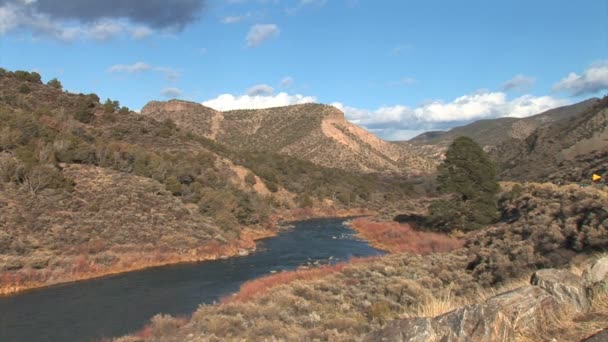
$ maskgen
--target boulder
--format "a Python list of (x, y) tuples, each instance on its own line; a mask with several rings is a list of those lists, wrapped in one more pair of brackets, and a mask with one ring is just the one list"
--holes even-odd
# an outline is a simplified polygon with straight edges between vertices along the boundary
[(366, 342), (380, 342), (384, 341), (397, 342), (417, 342), (438, 341), (439, 339), (432, 324), (433, 320), (432, 318), (417, 317), (415, 318), (399, 319), (391, 321), (382, 329), (374, 332), (366, 336), (364, 340)]
[(608, 255), (596, 261), (589, 269), (584, 272), (583, 277), (588, 290), (589, 297), (593, 297), (595, 293), (602, 291), (608, 291)]
[(486, 304), (476, 304), (467, 306), (439, 316), (432, 321), (439, 338), (434, 341), (512, 341), (514, 336), (514, 331), (511, 323), (507, 316), (502, 313), (499, 307), (485, 303)]
[(577, 312), (585, 312), (589, 310), (590, 306), (590, 302), (587, 296), (587, 291), (583, 279), (579, 276), (572, 273), (566, 270), (552, 269), (544, 269), (535, 272), (531, 278), (531, 284), (539, 287), (549, 292), (559, 303), (561, 308)]
[(547, 313), (556, 311), (559, 307), (559, 302), (548, 292), (537, 286), (524, 286), (513, 290), (499, 294), (487, 300), (485, 304), (495, 307), (510, 319), (511, 322), (519, 321), (530, 325), (538, 321), (539, 318), (546, 316)]

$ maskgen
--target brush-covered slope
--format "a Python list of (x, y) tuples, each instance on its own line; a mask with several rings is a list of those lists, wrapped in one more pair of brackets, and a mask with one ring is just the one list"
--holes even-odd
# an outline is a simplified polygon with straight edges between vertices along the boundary
[[(392, 319), (405, 317), (434, 316), (466, 304), (478, 301), (484, 294), (491, 294), (496, 288), (511, 289), (528, 283), (530, 272), (542, 268), (562, 268), (584, 255), (608, 248), (606, 212), (608, 197), (605, 192), (592, 188), (582, 189), (574, 185), (560, 187), (548, 184), (530, 184), (523, 186), (503, 183), (503, 192), (499, 198), (500, 210), (513, 219), (464, 235), (464, 248), (443, 254), (434, 253), (423, 256), (407, 253), (320, 268), (279, 273), (245, 284), (236, 296), (229, 297), (218, 305), (201, 305), (189, 320), (179, 320), (165, 315), (157, 317), (138, 335), (115, 340), (120, 342), (195, 341), (360, 341), (369, 332), (384, 326)], [(606, 314), (599, 316), (605, 323)], [(559, 338), (558, 334), (545, 336)]]
[(525, 118), (503, 118), (479, 120), (467, 125), (453, 128), (448, 131), (438, 131), (426, 132), (411, 139), (409, 143), (417, 145), (436, 145), (442, 147), (447, 148), (456, 137), (461, 136), (467, 136), (473, 139), (484, 147), (488, 147), (495, 146), (510, 139), (524, 139), (530, 135), (535, 129), (558, 121), (576, 116), (585, 111), (597, 103), (598, 99), (593, 98), (571, 105), (557, 108), (532, 116)]
[(602, 173), (606, 171), (606, 155), (608, 144), (608, 97), (604, 97), (582, 113), (537, 129), (524, 140), (511, 139), (499, 145), (491, 151), (491, 155), (496, 162), (500, 171), (500, 176), (504, 179), (521, 179), (543, 181), (549, 180), (580, 181), (590, 177), (593, 172)]
[(238, 253), (239, 249), (253, 247), (251, 237), (267, 234), (276, 217), (294, 209), (339, 211), (353, 207), (379, 208), (385, 198), (402, 198), (408, 185), (396, 179), (381, 179), (373, 175), (360, 175), (341, 170), (324, 168), (310, 162), (270, 152), (245, 153), (227, 147), (202, 136), (210, 133), (180, 130), (172, 120), (158, 120), (132, 112), (111, 101), (101, 104), (97, 95), (72, 94), (61, 90), (60, 85), (43, 85), (37, 73), (10, 72), (0, 69), (0, 293), (48, 284), (179, 261), (199, 260)]
[(407, 173), (421, 173), (432, 169), (434, 163), (413, 153), (406, 145), (399, 145), (384, 141), (346, 120), (343, 113), (333, 106), (317, 104), (306, 104), (255, 110), (236, 110), (221, 113), (198, 104), (174, 100), (166, 102), (151, 102), (142, 109), (142, 114), (162, 120), (170, 119), (185, 130), (189, 130), (241, 150), (258, 151), (266, 151), (295, 157), (321, 166), (365, 173), (382, 172)]

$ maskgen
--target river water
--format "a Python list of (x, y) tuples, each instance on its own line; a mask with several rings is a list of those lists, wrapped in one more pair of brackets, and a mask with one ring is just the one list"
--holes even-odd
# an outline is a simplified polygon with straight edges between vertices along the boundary
[(308, 263), (333, 263), (347, 260), (352, 257), (374, 256), (383, 253), (355, 238), (353, 231), (343, 225), (343, 219), (315, 219), (295, 223), (295, 228), (259, 242), (258, 251), (248, 256), (191, 264), (185, 264), (154, 268), (129, 273), (39, 289), (8, 297), (0, 297), (0, 342), (100, 341), (103, 337), (116, 337), (138, 330), (156, 314), (189, 315), (202, 303), (211, 303), (238, 290), (243, 282), (277, 271), (290, 270)]

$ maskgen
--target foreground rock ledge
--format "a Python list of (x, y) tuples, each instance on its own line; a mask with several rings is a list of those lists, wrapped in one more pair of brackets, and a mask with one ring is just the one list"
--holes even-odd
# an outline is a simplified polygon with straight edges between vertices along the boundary
[(531, 284), (490, 298), (483, 303), (466, 306), (433, 318), (418, 317), (394, 320), (382, 329), (367, 335), (364, 341), (418, 342), (479, 341), (513, 341), (516, 329), (535, 329), (562, 311), (581, 313), (587, 312), (590, 308), (589, 287), (607, 280), (602, 265), (608, 264), (608, 256), (599, 260), (591, 270), (595, 272), (584, 279), (565, 270), (551, 269), (539, 270), (532, 275)]

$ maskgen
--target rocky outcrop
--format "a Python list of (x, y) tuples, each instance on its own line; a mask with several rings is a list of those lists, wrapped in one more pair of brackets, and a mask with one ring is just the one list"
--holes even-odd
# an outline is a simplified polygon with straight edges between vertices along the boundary
[(587, 289), (587, 293), (589, 297), (593, 297), (598, 293), (602, 291), (608, 291), (608, 256), (600, 259), (590, 268), (583, 273), (584, 281)]
[(534, 273), (531, 280), (531, 284), (539, 287), (550, 293), (560, 304), (569, 306), (570, 310), (578, 312), (584, 312), (589, 309), (590, 303), (587, 297), (586, 288), (582, 278), (565, 270), (549, 269), (544, 269)]
[(562, 312), (575, 313), (584, 313), (590, 309), (593, 298), (589, 296), (589, 288), (608, 282), (608, 256), (594, 264), (585, 274), (585, 279), (566, 270), (546, 269), (535, 272), (531, 279), (531, 284), (493, 297), (482, 303), (466, 306), (433, 318), (420, 317), (401, 319), (390, 322), (386, 327), (367, 336), (365, 341), (427, 342), (432, 341), (509, 341), (514, 340), (516, 329), (536, 329)]

